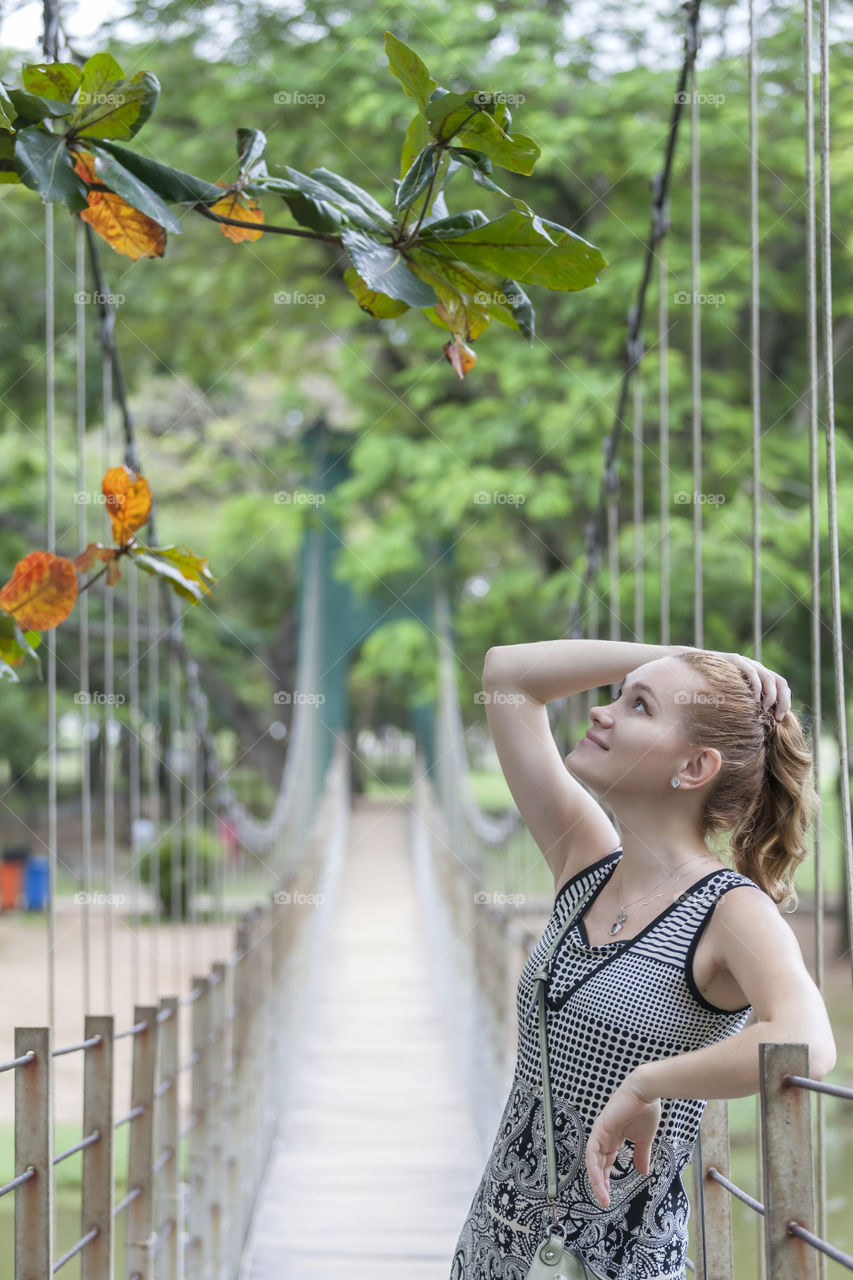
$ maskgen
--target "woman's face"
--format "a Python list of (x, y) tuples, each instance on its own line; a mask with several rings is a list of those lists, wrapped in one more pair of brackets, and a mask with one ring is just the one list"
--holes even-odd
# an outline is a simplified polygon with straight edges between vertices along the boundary
[(661, 658), (638, 668), (625, 676), (618, 696), (614, 701), (591, 708), (589, 734), (601, 745), (582, 737), (564, 759), (565, 767), (598, 794), (648, 795), (670, 786), (671, 779), (683, 765), (691, 752), (682, 729), (680, 707), (696, 696), (697, 677), (687, 665), (668, 658)]

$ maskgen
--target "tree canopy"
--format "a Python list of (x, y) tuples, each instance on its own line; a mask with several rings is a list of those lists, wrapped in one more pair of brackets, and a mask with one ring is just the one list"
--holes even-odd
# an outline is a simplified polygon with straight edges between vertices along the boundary
[[(157, 499), (160, 541), (188, 543), (204, 553), (218, 582), (212, 596), (185, 614), (187, 641), (206, 673), (215, 719), (256, 735), (272, 718), (270, 698), (292, 660), (298, 545), (311, 507), (274, 496), (308, 484), (303, 431), (320, 418), (347, 439), (352, 475), (325, 503), (344, 531), (337, 571), (358, 590), (398, 586), (431, 569), (433, 535), (453, 543), (456, 623), (470, 718), (480, 718), (473, 696), (489, 645), (563, 635), (584, 562), (584, 529), (598, 498), (604, 440), (613, 422), (629, 305), (636, 295), (655, 172), (659, 171), (682, 44), (681, 15), (663, 23), (656, 52), (636, 31), (635, 64), (621, 70), (603, 68), (595, 21), (578, 33), (555, 4), (519, 10), (480, 3), (463, 19), (436, 0), (420, 6), (340, 7), (321, 0), (297, 16), (249, 4), (233, 5), (233, 27), (211, 23), (216, 7), (181, 2), (134, 7), (147, 26), (144, 47), (108, 40), (109, 52), (128, 70), (151, 66), (163, 89), (140, 140), (187, 172), (230, 183), (238, 171), (235, 129), (262, 129), (279, 164), (343, 173), (388, 208), (412, 105), (389, 75), (381, 31), (389, 28), (421, 54), (451, 93), (483, 80), (519, 95), (518, 117), (541, 153), (531, 175), (500, 173), (505, 191), (599, 248), (608, 265), (595, 287), (567, 294), (527, 285), (537, 318), (533, 343), (496, 324), (477, 338), (477, 376), (456, 380), (418, 313), (376, 319), (356, 309), (345, 277), (351, 260), (322, 242), (268, 237), (232, 245), (214, 224), (195, 217), (162, 258), (131, 262), (103, 246), (102, 260), (116, 305), (116, 330), (140, 438), (142, 466)], [(759, 170), (765, 662), (783, 671), (795, 689), (809, 686), (809, 548), (804, 163), (800, 21), (777, 14), (761, 41)], [(724, 43), (714, 56), (699, 58), (702, 234), (702, 361), (704, 489), (723, 498), (705, 509), (705, 644), (747, 650), (751, 642), (750, 292), (747, 67)], [(4, 185), (4, 327), (15, 339), (0, 350), (0, 438), (6, 482), (0, 521), (0, 563), (5, 569), (43, 540), (44, 432), (43, 251), (37, 195)], [(836, 420), (842, 549), (849, 544), (850, 418), (851, 272), (845, 196), (853, 184), (853, 88), (842, 72), (850, 46), (840, 41), (833, 50), (832, 110)], [(692, 491), (691, 306), (690, 227), (689, 137), (686, 126), (678, 139), (668, 236), (671, 495)], [(626, 637), (656, 641), (660, 636), (657, 298), (651, 290), (645, 325), (646, 636), (634, 637), (630, 471), (622, 459), (620, 597)], [(57, 213), (57, 522), (62, 550), (75, 554), (74, 219)], [(20, 773), (39, 748), (47, 690), (32, 680), (25, 686), (0, 685), (7, 753)], [(667, 517), (673, 541), (672, 639), (692, 639), (692, 507), (673, 498)], [(122, 459), (100, 457), (100, 356), (89, 341), (86, 384), (92, 477)], [(508, 203), (464, 171), (450, 189), (449, 214), (476, 205), (494, 218)], [(57, 631), (60, 683), (74, 688), (76, 633)], [(20, 84), (20, 57), (4, 52), (0, 79)], [(385, 647), (388, 666), (420, 654), (410, 645)], [(832, 714), (831, 664), (825, 664), (825, 714)], [(821, 587), (828, 617), (829, 579)]]

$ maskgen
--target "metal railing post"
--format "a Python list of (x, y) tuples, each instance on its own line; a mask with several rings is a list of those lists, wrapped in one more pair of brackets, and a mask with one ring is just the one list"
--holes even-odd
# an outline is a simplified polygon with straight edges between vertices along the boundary
[[(158, 1143), (158, 1180), (156, 1190), (156, 1223), (158, 1236), (157, 1269), (159, 1280), (178, 1280), (182, 1270), (180, 1263), (181, 1253), (180, 1139), (179, 1120), (179, 1016), (180, 1002), (178, 996), (165, 996), (160, 998), (160, 1013), (170, 1010), (170, 1015), (160, 1023), (159, 1043), (160, 1059), (157, 1117)], [(165, 1239), (161, 1241), (160, 1235), (171, 1221), (171, 1226)]]
[(785, 1073), (809, 1077), (808, 1044), (760, 1043), (761, 1084), (760, 1092), (763, 1180), (765, 1257), (767, 1274), (775, 1280), (818, 1280), (818, 1253), (809, 1244), (788, 1233), (787, 1222), (794, 1220), (812, 1232), (816, 1231), (810, 1104), (810, 1095), (805, 1089), (787, 1086), (782, 1082)]
[(234, 990), (235, 1008), (232, 1026), (233, 1058), (232, 1064), (230, 1122), (234, 1140), (230, 1204), (230, 1251), (238, 1269), (248, 1224), (249, 1182), (248, 1160), (251, 1141), (249, 1103), (251, 1092), (250, 1016), (251, 988), (249, 968), (250, 964), (250, 932), (248, 918), (239, 921), (237, 948), (239, 954), (234, 970)]
[(211, 1274), (214, 1280), (223, 1280), (223, 1217), (225, 1193), (225, 1142), (224, 1107), (226, 1080), (225, 1050), (226, 1046), (226, 987), (228, 967), (224, 962), (216, 962), (213, 966), (214, 979), (210, 988), (210, 1021), (212, 1038), (209, 1047), (209, 1149), (208, 1216), (210, 1231)]
[(98, 1141), (84, 1148), (82, 1154), (81, 1236), (96, 1227), (99, 1234), (82, 1250), (80, 1280), (113, 1280), (114, 1183), (114, 1130), (113, 1112), (114, 1050), (113, 1045), (114, 1015), (86, 1015), (84, 1022), (84, 1039), (100, 1036), (100, 1043), (90, 1046), (84, 1056), (83, 1135), (99, 1132)]
[(265, 1074), (264, 1063), (265, 1053), (263, 996), (265, 988), (263, 966), (264, 951), (261, 932), (262, 918), (260, 910), (256, 908), (253, 913), (251, 928), (251, 945), (249, 970), (251, 987), (250, 1002), (250, 1043), (249, 1068), (253, 1086), (251, 1092), (251, 1112), (249, 1130), (251, 1136), (249, 1194), (246, 1212), (247, 1228), (251, 1221), (264, 1163), (263, 1151), (264, 1141), (263, 1133), (265, 1096), (264, 1092)]
[(189, 1133), (188, 1209), (187, 1216), (189, 1237), (187, 1243), (186, 1266), (188, 1276), (202, 1278), (206, 1275), (207, 1239), (207, 1190), (209, 1149), (208, 1138), (209, 1043), (208, 1039), (210, 1027), (209, 980), (207, 976), (193, 976), (192, 981), (193, 992), (201, 987), (201, 993), (193, 1002), (191, 1008), (192, 1043), (191, 1090), (191, 1127)]
[(52, 1280), (54, 1255), (53, 1168), (53, 1136), (52, 1113), (53, 1089), (52, 1027), (15, 1027), (15, 1057), (23, 1056), (32, 1050), (36, 1057), (15, 1071), (15, 1177), (32, 1167), (36, 1175), (18, 1186), (15, 1193), (15, 1280)]
[(262, 1111), (260, 1119), (262, 1142), (259, 1146), (258, 1188), (265, 1170), (275, 1135), (277, 1122), (276, 1089), (277, 1076), (276, 983), (274, 924), (271, 905), (266, 905), (259, 919), (263, 932), (259, 961), (264, 996), (261, 1015), (264, 1033)]
[(731, 1194), (707, 1172), (712, 1167), (726, 1177), (730, 1178), (730, 1154), (728, 1120), (728, 1104), (726, 1099), (711, 1099), (706, 1103), (701, 1122), (701, 1166), (699, 1158), (699, 1145), (695, 1148), (692, 1160), (693, 1172), (694, 1204), (702, 1213), (701, 1221), (698, 1215), (694, 1218), (693, 1249), (696, 1280), (733, 1280), (733, 1252)]
[(146, 1025), (133, 1036), (131, 1092), (131, 1110), (141, 1106), (141, 1111), (130, 1120), (128, 1178), (128, 1195), (138, 1187), (140, 1192), (129, 1203), (127, 1209), (126, 1261), (128, 1279), (152, 1280), (154, 1234), (153, 1225), (153, 1126), (158, 1037), (157, 1007), (153, 1005), (134, 1005), (134, 1025), (144, 1021)]

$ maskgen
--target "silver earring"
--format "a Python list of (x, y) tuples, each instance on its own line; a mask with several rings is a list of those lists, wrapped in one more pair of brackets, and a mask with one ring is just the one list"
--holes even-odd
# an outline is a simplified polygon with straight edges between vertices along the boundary
[(680, 784), (680, 780), (678, 777), (674, 777), (671, 781), (672, 787), (677, 788)]

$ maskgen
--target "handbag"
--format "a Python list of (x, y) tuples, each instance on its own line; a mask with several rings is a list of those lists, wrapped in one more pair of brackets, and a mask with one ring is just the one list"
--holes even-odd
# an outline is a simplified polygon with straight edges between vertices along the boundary
[(528, 1010), (527, 1017), (532, 1013), (534, 1004), (538, 1004), (538, 1022), (543, 1089), (543, 1115), (546, 1145), (546, 1163), (547, 1175), (546, 1196), (551, 1206), (553, 1222), (545, 1239), (537, 1245), (531, 1264), (523, 1280), (588, 1280), (592, 1274), (578, 1255), (565, 1245), (565, 1229), (556, 1220), (557, 1191), (556, 1158), (553, 1124), (553, 1109), (548, 1064), (547, 1050), (545, 990), (550, 977), (552, 959), (558, 945), (583, 910), (589, 897), (588, 893), (558, 932), (544, 959), (533, 975), (534, 995)]

